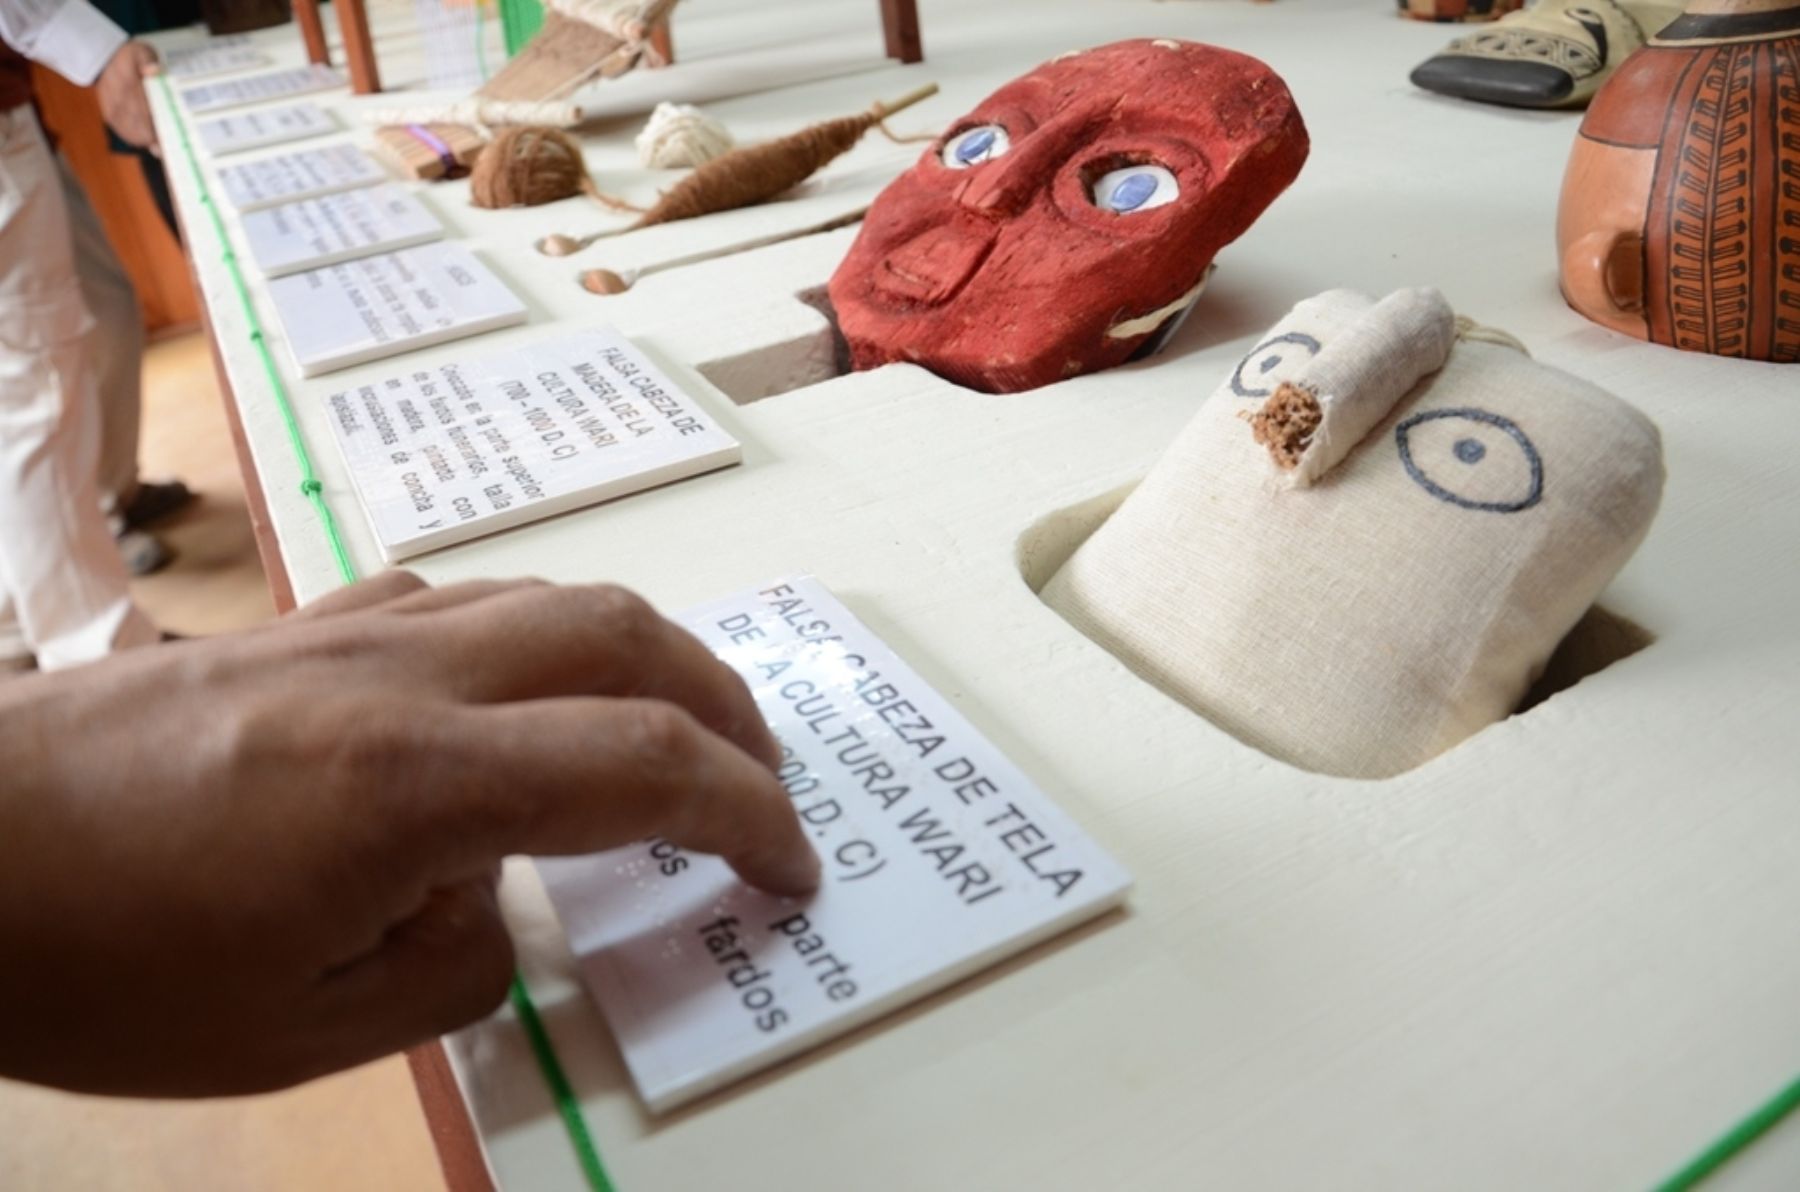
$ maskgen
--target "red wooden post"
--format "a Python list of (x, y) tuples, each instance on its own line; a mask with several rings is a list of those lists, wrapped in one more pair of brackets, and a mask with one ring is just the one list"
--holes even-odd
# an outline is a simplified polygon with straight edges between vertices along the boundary
[(923, 62), (923, 49), (916, 0), (881, 0), (887, 55), (907, 64)]
[(293, 0), (293, 10), (296, 21), (300, 27), (309, 63), (330, 65), (330, 55), (319, 13), (318, 0)]
[(374, 94), (382, 90), (366, 12), (363, 0), (334, 0), (350, 72), (352, 91), (357, 94)]

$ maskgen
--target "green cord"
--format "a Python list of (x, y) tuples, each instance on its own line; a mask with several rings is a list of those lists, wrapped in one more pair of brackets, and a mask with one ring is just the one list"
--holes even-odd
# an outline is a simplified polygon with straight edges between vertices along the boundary
[(521, 976), (516, 975), (510, 991), (510, 999), (552, 1093), (586, 1179), (592, 1192), (614, 1192), (614, 1187), (609, 1178), (581, 1110), (579, 1100), (567, 1079), (539, 1014)]
[[(300, 492), (315, 509), (331, 549), (341, 579), (348, 585), (359, 579), (319, 480), (284, 384), (269, 347), (225, 227), (192, 147), (185, 117), (176, 103), (167, 75), (158, 78), (201, 204), (207, 211), (269, 385), (286, 428), (290, 444), (301, 473)], [(509, 995), (560, 1114), (592, 1192), (614, 1192), (582, 1112), (579, 1100), (565, 1074), (522, 977), (516, 975)]]
[(175, 101), (168, 75), (158, 76), (201, 202), (207, 211), (254, 344), (286, 428), (290, 444), (301, 473), (300, 490), (319, 517), (339, 573), (345, 583), (354, 583), (357, 575), (317, 475), (282, 380), (267, 342), (221, 217), (194, 154), (185, 119)]
[(1771, 1129), (1790, 1113), (1800, 1106), (1800, 1079), (1796, 1079), (1774, 1097), (1741, 1121), (1675, 1174), (1656, 1186), (1654, 1192), (1687, 1192), (1695, 1188)]

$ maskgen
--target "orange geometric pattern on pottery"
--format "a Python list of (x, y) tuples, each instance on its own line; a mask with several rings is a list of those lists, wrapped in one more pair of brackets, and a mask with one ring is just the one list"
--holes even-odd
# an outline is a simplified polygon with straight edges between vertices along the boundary
[(1595, 95), (1581, 124), (1580, 135), (1593, 141), (1630, 148), (1654, 148), (1660, 145), (1670, 118), (1672, 96), (1692, 62), (1691, 49), (1666, 49), (1652, 46), (1639, 50), (1620, 65), (1613, 78)]
[(1774, 133), (1779, 148), (1774, 174), (1775, 238), (1772, 285), (1774, 296), (1771, 360), (1787, 363), (1800, 362), (1800, 41), (1789, 40), (1772, 46), (1776, 62), (1776, 119)]
[(1794, 172), (1800, 160), (1800, 102), (1794, 101), (1795, 48), (1792, 41), (1697, 46), (1670, 52), (1672, 58), (1688, 57), (1661, 111), (1674, 117), (1663, 134), (1646, 224), (1646, 312), (1651, 340), (1688, 350), (1755, 359), (1794, 360), (1800, 346), (1800, 230)]

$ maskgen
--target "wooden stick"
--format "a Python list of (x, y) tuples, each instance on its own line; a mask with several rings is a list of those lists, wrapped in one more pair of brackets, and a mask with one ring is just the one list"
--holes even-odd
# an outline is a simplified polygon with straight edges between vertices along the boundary
[(296, 21), (300, 28), (309, 63), (330, 66), (330, 55), (321, 20), (317, 0), (294, 0), (293, 9)]
[(909, 64), (922, 62), (924, 58), (916, 0), (881, 0), (886, 52), (888, 56)]
[(883, 120), (939, 93), (939, 87), (935, 82), (921, 87), (895, 101), (888, 103), (879, 102), (874, 105), (878, 119)]
[(356, 94), (373, 94), (381, 91), (381, 84), (366, 11), (363, 0), (334, 0), (351, 77), (352, 91)]
[(864, 207), (820, 223), (750, 239), (620, 272), (603, 269), (591, 269), (583, 273), (579, 279), (584, 289), (606, 297), (625, 292), (643, 278), (653, 274), (701, 263), (831, 231), (860, 222), (866, 216), (868, 208)]

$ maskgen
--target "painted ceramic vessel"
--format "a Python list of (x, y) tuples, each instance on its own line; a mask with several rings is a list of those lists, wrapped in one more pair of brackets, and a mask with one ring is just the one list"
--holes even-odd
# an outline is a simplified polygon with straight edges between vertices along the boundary
[(1582, 125), (1564, 182), (1557, 222), (1563, 294), (1577, 311), (1611, 329), (1680, 349), (1779, 362), (1800, 362), (1800, 0), (1692, 0), (1681, 16), (1623, 64), (1593, 100)]

